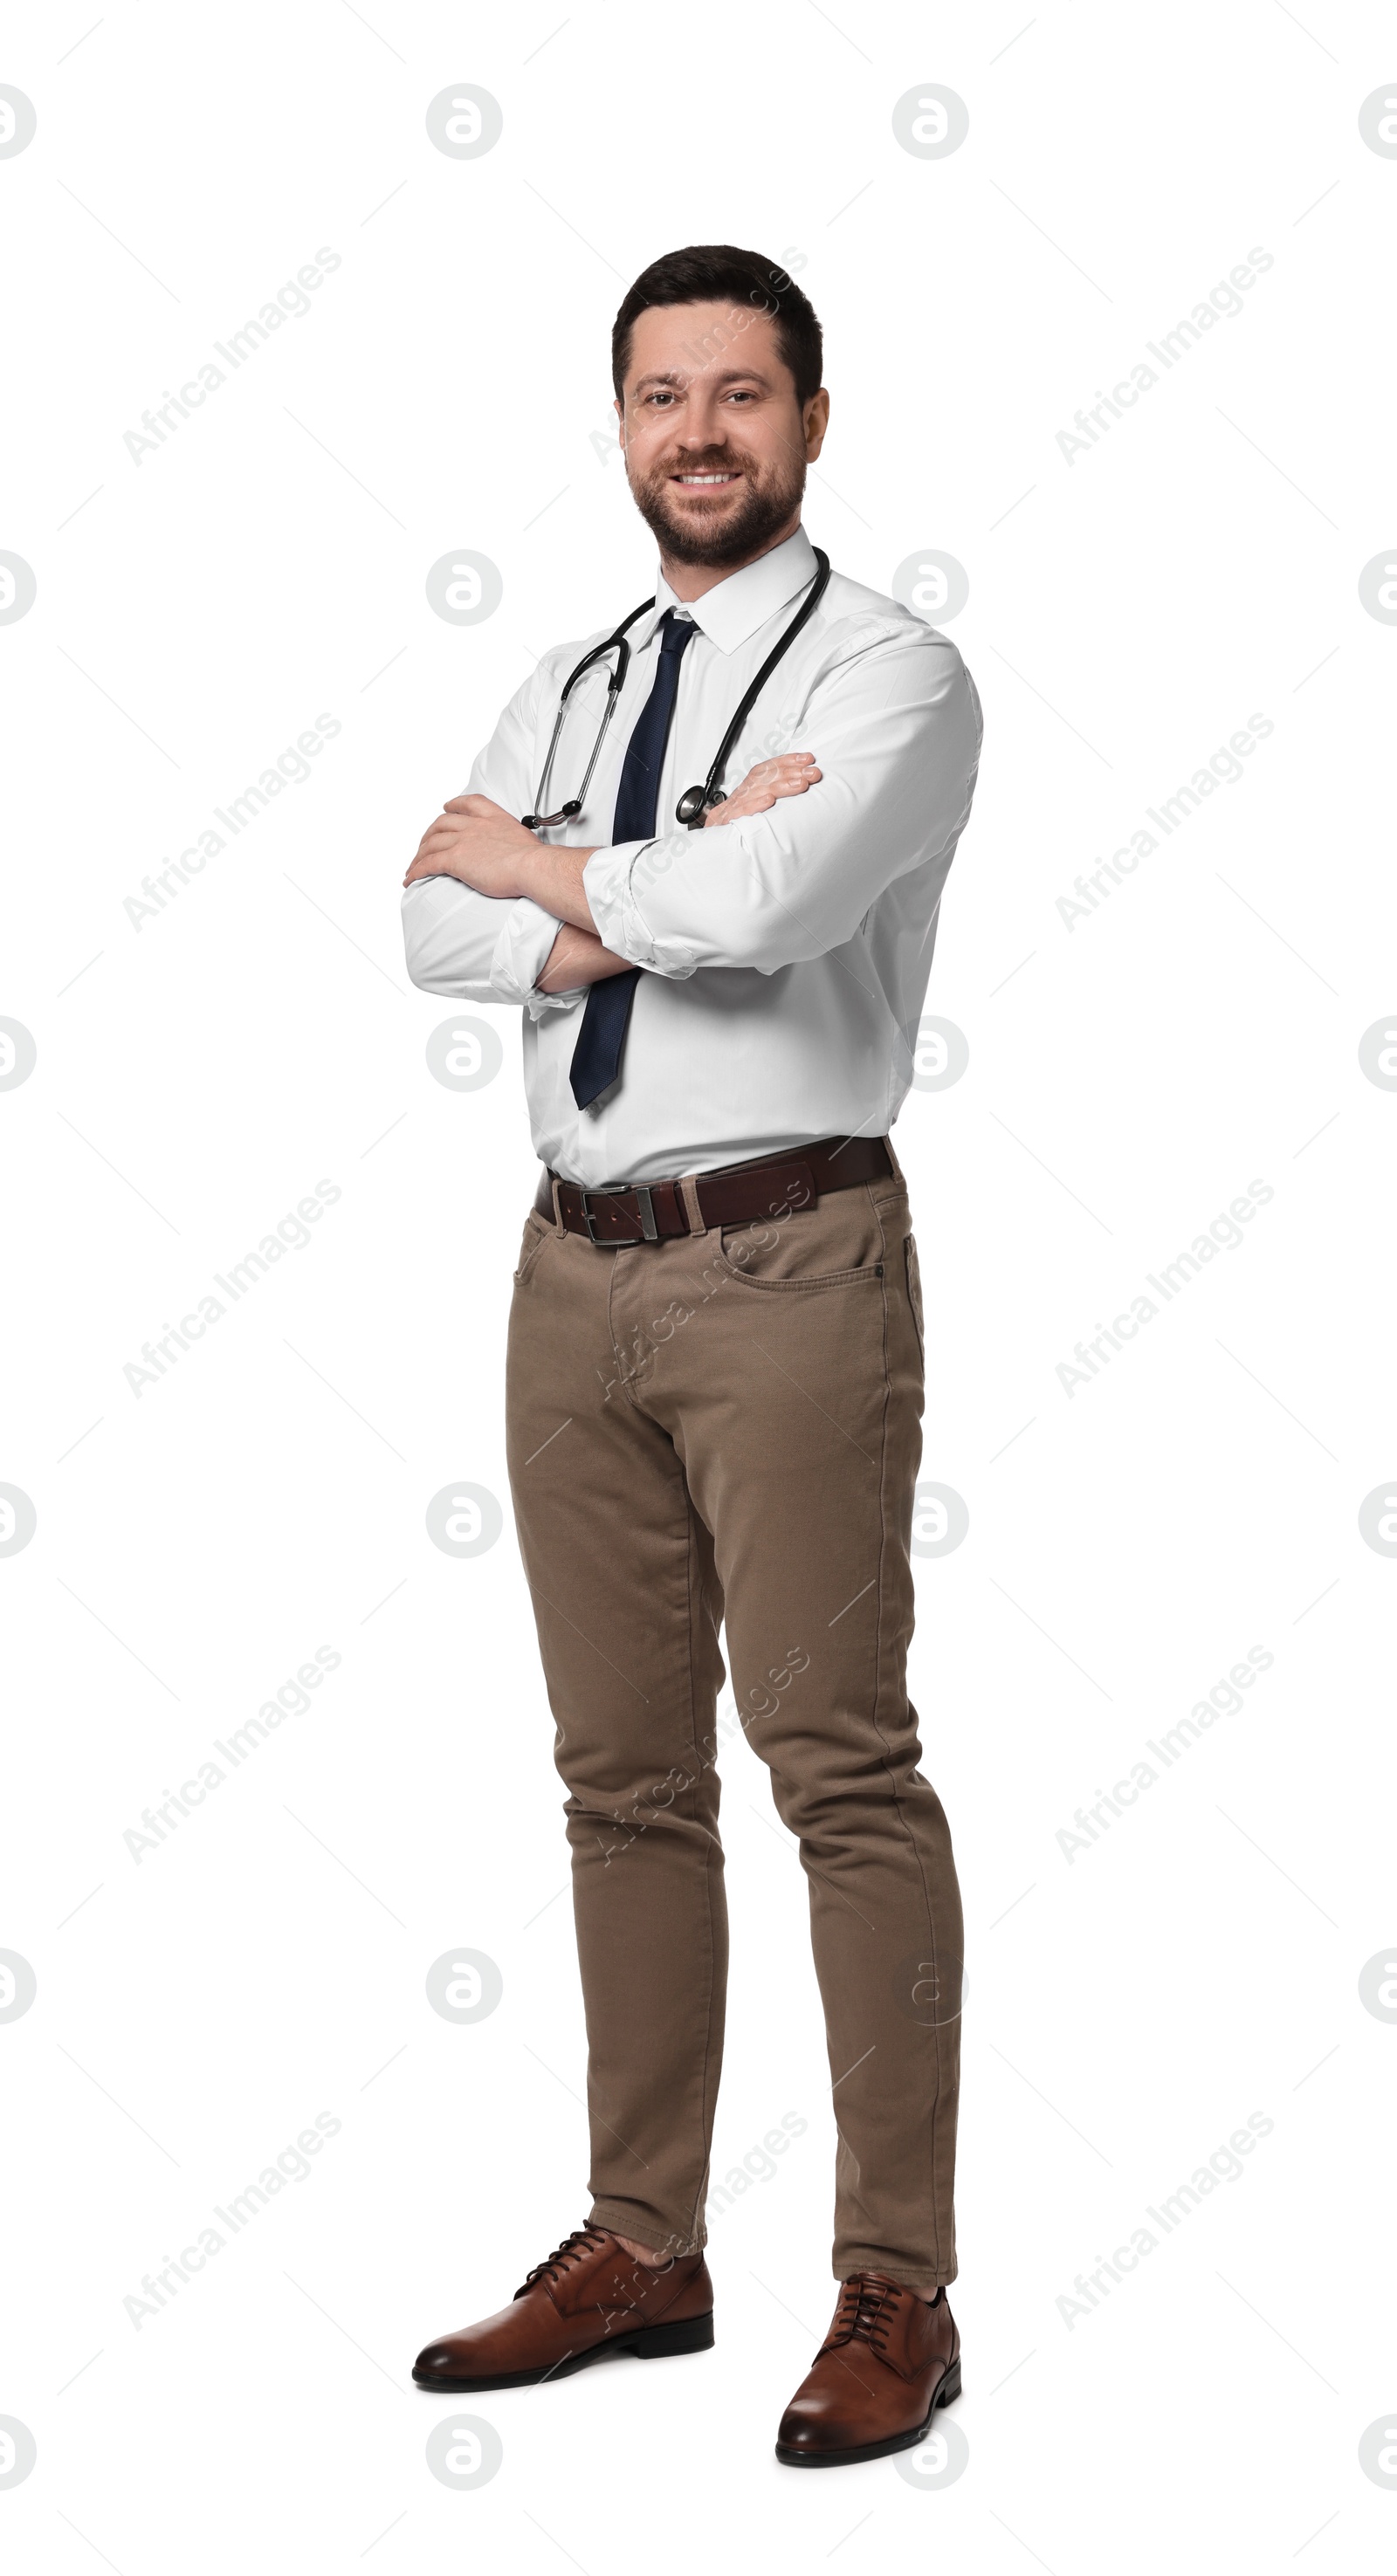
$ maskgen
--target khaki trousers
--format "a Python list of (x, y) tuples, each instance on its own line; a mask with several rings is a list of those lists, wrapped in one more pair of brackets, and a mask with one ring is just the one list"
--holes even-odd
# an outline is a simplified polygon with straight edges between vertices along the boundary
[(947, 1821), (921, 1759), (904, 1673), (914, 1610), (909, 1544), (922, 1410), (922, 1305), (904, 1180), (897, 1170), (797, 1209), (775, 1197), (769, 1220), (631, 1247), (601, 1249), (532, 1211), (525, 1226), (508, 1336), (507, 1427), (512, 1499), (557, 1732), (588, 2036), (592, 2221), (675, 2253), (700, 2246), (723, 2037), (727, 1938), (716, 1760), (723, 1625), (737, 1710), (807, 1872), (813, 1952), (824, 2008), (837, 2134), (834, 2274), (874, 2268), (926, 2289), (955, 2279), (953, 2196), (963, 1924)]

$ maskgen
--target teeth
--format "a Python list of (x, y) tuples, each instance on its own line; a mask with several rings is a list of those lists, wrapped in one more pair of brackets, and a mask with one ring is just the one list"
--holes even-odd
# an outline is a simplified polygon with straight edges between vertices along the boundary
[(737, 478), (732, 474), (693, 474), (681, 475), (678, 479), (685, 484), (704, 485), (712, 485), (725, 483)]

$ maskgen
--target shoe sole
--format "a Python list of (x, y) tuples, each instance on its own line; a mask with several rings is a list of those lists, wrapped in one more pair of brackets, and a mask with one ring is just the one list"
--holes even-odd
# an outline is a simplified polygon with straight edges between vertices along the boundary
[(961, 2364), (958, 2356), (938, 2384), (927, 2418), (920, 2426), (881, 2441), (855, 2446), (812, 2451), (776, 2443), (776, 2458), (781, 2464), (814, 2468), (872, 2461), (918, 2445), (929, 2433), (936, 2409), (950, 2405), (961, 2393)]
[(546, 2368), (486, 2376), (450, 2377), (412, 2372), (415, 2386), (444, 2393), (476, 2393), (538, 2384), (570, 2376), (594, 2364), (630, 2355), (644, 2360), (683, 2355), (710, 2349), (715, 2342), (712, 2310), (696, 2318), (637, 2330), (605, 2341)]

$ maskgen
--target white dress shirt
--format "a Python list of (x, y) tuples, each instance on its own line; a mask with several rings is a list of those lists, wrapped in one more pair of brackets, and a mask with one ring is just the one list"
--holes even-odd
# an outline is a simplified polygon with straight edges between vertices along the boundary
[[(631, 664), (581, 814), (542, 838), (595, 848), (582, 881), (603, 944), (641, 968), (617, 1082), (585, 1111), (576, 1107), (568, 1079), (587, 989), (546, 996), (535, 988), (561, 924), (532, 901), (484, 897), (448, 875), (417, 880), (403, 892), (406, 955), (411, 980), (430, 992), (523, 1008), (524, 1069), (535, 1151), (558, 1174), (583, 1186), (646, 1182), (788, 1151), (828, 1135), (887, 1133), (909, 1088), (943, 885), (972, 801), (981, 737), (979, 698), (955, 645), (898, 604), (838, 574), (763, 691), (726, 764), (730, 792), (757, 761), (794, 748), (814, 753), (820, 783), (756, 816), (691, 832), (673, 821), (677, 798), (705, 776), (740, 698), (797, 608), (818, 567), (801, 531), (686, 606), (658, 575), (655, 604), (630, 628)], [(548, 651), (505, 709), (469, 783), (516, 817), (532, 811), (565, 678), (608, 629)], [(683, 656), (652, 841), (609, 840), (625, 744), (656, 677), (658, 620), (673, 607), (699, 628)], [(548, 811), (577, 795), (604, 707), (609, 660), (574, 689), (555, 754)]]

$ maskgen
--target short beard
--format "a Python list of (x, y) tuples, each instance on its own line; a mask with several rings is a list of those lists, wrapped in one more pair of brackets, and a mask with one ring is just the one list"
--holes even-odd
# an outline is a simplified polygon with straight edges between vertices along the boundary
[[(748, 479), (745, 495), (736, 513), (710, 535), (701, 526), (678, 521), (670, 514), (667, 473), (643, 484), (633, 481), (631, 487), (635, 503), (665, 555), (673, 561), (715, 569), (735, 566), (758, 554), (791, 517), (803, 497), (806, 470), (802, 459), (790, 475), (759, 489)], [(695, 465), (693, 471), (718, 470), (717, 460), (711, 468)]]

